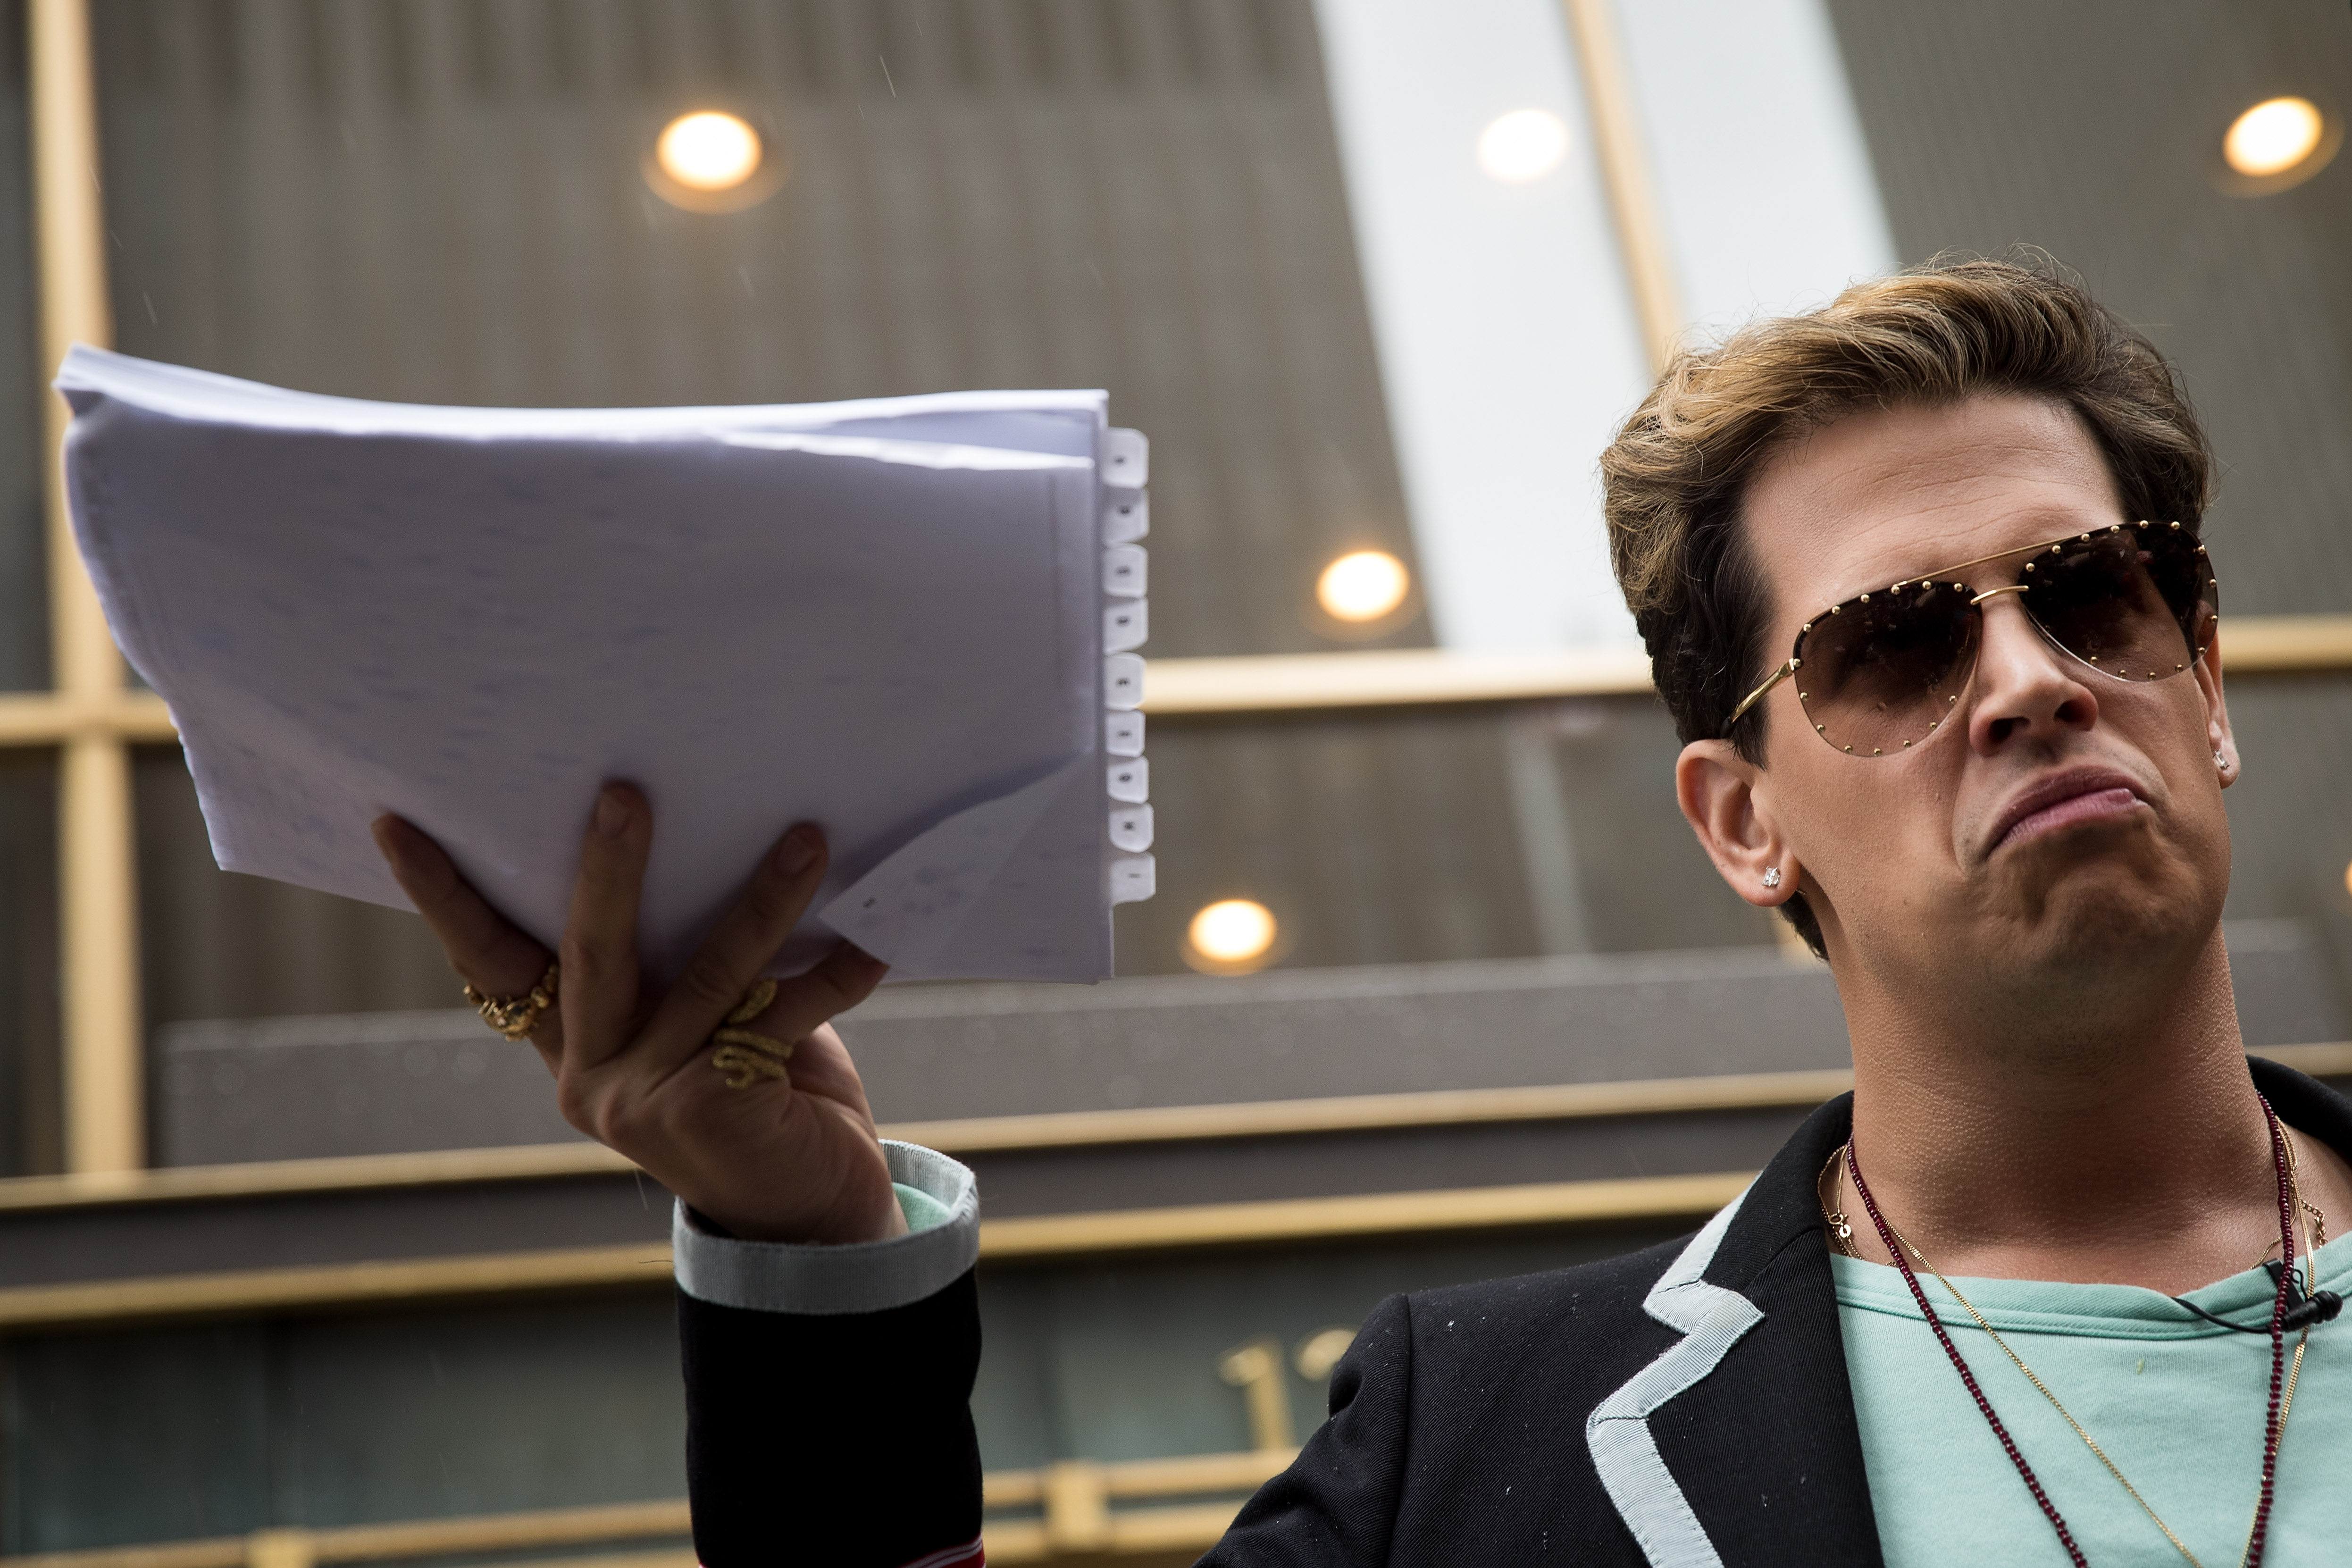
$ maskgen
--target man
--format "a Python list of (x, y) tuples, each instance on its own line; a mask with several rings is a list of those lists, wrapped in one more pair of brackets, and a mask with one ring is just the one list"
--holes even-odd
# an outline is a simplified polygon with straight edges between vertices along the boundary
[[(2352, 1222), (2352, 1101), (2242, 1053), (2219, 923), (2230, 869), (2221, 791), (2238, 776), (2201, 521), (2211, 466), (2202, 434), (2166, 363), (2076, 286), (2044, 270), (1972, 261), (1861, 284), (1813, 315), (1760, 323), (1673, 365), (1603, 458), (1613, 561), (1685, 742), (1675, 784), (1691, 826), (1735, 891), (1787, 914), (1832, 966), (1852, 1033), (1856, 1089), (1816, 1112), (1748, 1191), (1688, 1239), (1562, 1272), (1390, 1299), (1374, 1310), (1332, 1381), (1332, 1416), (1205, 1560), (1218, 1564), (1591, 1563), (2341, 1562), (2352, 1546), (2352, 1330), (2332, 1321), (2352, 1252), (2324, 1238)], [(781, 989), (748, 1028), (795, 1047), (789, 1079), (731, 1091), (709, 1067), (710, 1040), (811, 898), (824, 861), (813, 830), (788, 834), (691, 971), (664, 997), (640, 994), (632, 950), (636, 889), (654, 826), (644, 799), (616, 785), (598, 803), (562, 954), (560, 1006), (523, 998), (549, 956), (488, 910), (414, 828), (383, 823), (386, 853), (465, 975), (530, 1026), (572, 1121), (638, 1161), (682, 1199), (677, 1236), (697, 1541), (704, 1563), (976, 1563), (979, 1470), (965, 1405), (978, 1358), (971, 1180), (947, 1159), (878, 1143), (854, 1070), (825, 1019), (868, 994), (881, 970), (849, 948)]]

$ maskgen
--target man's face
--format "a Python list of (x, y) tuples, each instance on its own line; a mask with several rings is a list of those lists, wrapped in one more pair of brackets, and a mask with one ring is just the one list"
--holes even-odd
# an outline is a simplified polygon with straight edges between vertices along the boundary
[[(2221, 700), (2218, 650), (2181, 677), (2135, 685), (2090, 669), (2042, 638), (2013, 594), (1985, 601), (1974, 676), (1936, 740), (1903, 755), (1860, 759), (1821, 742), (1788, 680), (1768, 696), (1766, 767), (1755, 778), (1755, 804), (1785, 837), (1843, 979), (1850, 965), (1895, 984), (1927, 976), (2083, 1000), (2180, 958), (2210, 936), (2227, 889), (2230, 841), (2220, 791), (2236, 760)], [(1780, 454), (1748, 488), (1744, 520), (1769, 597), (1768, 652), (1784, 650), (1805, 618), (1851, 595), (1996, 552), (2126, 522), (2110, 473), (2091, 435), (2070, 408), (2035, 398), (1986, 395), (1942, 407), (1866, 412), (1835, 421)], [(2014, 559), (1960, 573), (1978, 593), (2019, 580)]]

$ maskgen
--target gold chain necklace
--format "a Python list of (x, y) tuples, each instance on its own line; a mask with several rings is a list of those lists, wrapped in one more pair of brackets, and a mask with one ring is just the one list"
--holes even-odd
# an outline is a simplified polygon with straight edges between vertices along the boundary
[[(2051, 1405), (2192, 1568), (2203, 1568), (2200, 1561), (2056, 1396), (1965, 1296), (1889, 1219), (1886, 1226), (1907, 1253), (1927, 1268)], [(2308, 1218), (2314, 1239), (2312, 1253), (2326, 1242), (2324, 1213), (2302, 1198), (2293, 1138), (2284, 1138), (2291, 1202), (2298, 1218)], [(1835, 1245), (1843, 1255), (1862, 1260), (1853, 1243), (1853, 1226), (1842, 1208), (1822, 1201), (1824, 1218)], [(2305, 1323), (2298, 1338), (2282, 1401), (2278, 1422), (2282, 1439), (2312, 1325)], [(1845, 1157), (1843, 1144), (1825, 1163), (1821, 1175), (1827, 1178)], [(1843, 1194), (1843, 1174), (1832, 1183), (1832, 1194)], [(2239, 1561), (2242, 1564), (2252, 1547), (2251, 1526), (2248, 1543)], [(2268, 1249), (2255, 1266), (2267, 1260)]]

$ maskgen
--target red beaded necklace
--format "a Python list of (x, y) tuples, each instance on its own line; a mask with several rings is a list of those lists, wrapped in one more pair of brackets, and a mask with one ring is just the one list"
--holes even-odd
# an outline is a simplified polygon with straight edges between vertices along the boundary
[[(2285, 1322), (2296, 1255), (2288, 1158), (2282, 1128), (2266, 1098), (2259, 1095), (2270, 1134), (2278, 1188), (2282, 1260), (2270, 1331), (2273, 1351), (2260, 1496), (2242, 1568), (2260, 1568), (2273, 1500), (2284, 1363)], [(1845, 1163), (1859, 1197), (1924, 1316), (1977, 1405), (2053, 1530), (2075, 1568), (2087, 1568), (2087, 1560), (2034, 1472), (2006, 1429), (1927, 1297), (1888, 1223), (1884, 1219), (1863, 1176), (1852, 1142), (1845, 1150)]]

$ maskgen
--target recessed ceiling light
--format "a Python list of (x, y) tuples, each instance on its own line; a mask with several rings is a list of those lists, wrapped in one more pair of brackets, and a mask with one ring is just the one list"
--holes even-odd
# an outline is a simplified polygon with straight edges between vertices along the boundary
[(678, 184), (697, 192), (718, 193), (741, 185), (758, 171), (763, 156), (760, 136), (749, 123), (734, 115), (712, 110), (686, 114), (669, 122), (656, 142), (656, 157), (663, 172)]
[(1244, 973), (1261, 964), (1273, 951), (1279, 928), (1274, 916), (1264, 904), (1245, 898), (1214, 901), (1197, 911), (1188, 927), (1187, 957), (1196, 967), (1224, 973)]
[(2309, 156), (2321, 142), (2326, 122), (2315, 104), (2298, 97), (2279, 97), (2253, 106), (2239, 116), (2224, 137), (2224, 155), (2232, 169), (2242, 174), (2260, 177), (2283, 174)]
[(741, 116), (716, 110), (703, 110), (681, 115), (668, 122), (645, 148), (641, 169), (647, 184), (669, 205), (692, 212), (715, 215), (742, 211), (760, 205), (780, 191), (792, 169), (783, 145), (763, 142), (761, 132)]
[(2220, 163), (2213, 174), (2216, 185), (2229, 195), (2266, 195), (2297, 186), (2327, 166), (2341, 144), (2343, 126), (2339, 116), (2310, 99), (2281, 95), (2252, 106), (2236, 117), (2221, 139)]
[(1317, 600), (1324, 612), (1337, 620), (1350, 623), (1374, 622), (1395, 612), (1404, 601), (1412, 584), (1409, 571), (1396, 556), (1385, 551), (1367, 550), (1344, 554), (1329, 563), (1318, 577)]
[(1542, 177), (1559, 166), (1568, 152), (1569, 128), (1556, 114), (1538, 109), (1525, 109), (1505, 113), (1487, 125), (1477, 141), (1476, 156), (1481, 167), (1491, 178), (1503, 183), (1527, 183)]

